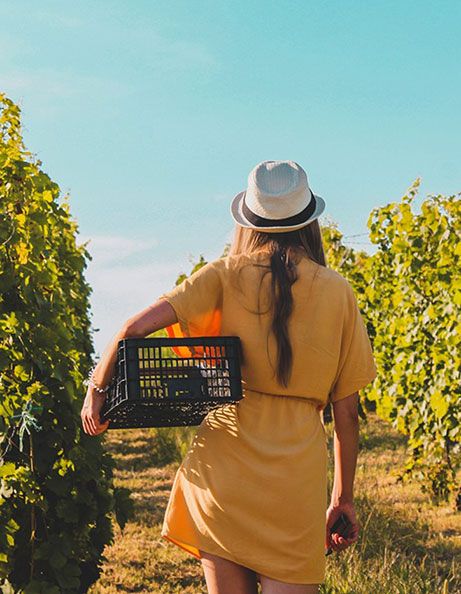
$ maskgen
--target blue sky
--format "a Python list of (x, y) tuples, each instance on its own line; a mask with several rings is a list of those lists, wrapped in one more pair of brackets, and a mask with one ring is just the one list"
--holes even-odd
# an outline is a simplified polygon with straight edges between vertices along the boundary
[[(428, 193), (452, 194), (460, 190), (461, 83), (460, 1), (366, 1), (166, 1), (122, 0), (32, 2), (3, 0), (0, 4), (0, 89), (22, 106), (26, 145), (42, 160), (44, 168), (69, 196), (72, 212), (79, 224), (80, 242), (91, 239), (88, 249), (94, 255), (86, 274), (93, 288), (92, 307), (96, 351), (100, 352), (125, 319), (148, 305), (173, 285), (178, 274), (190, 270), (190, 260), (203, 253), (208, 260), (219, 256), (234, 227), (229, 212), (230, 199), (245, 187), (247, 175), (255, 164), (266, 159), (292, 159), (304, 166), (311, 186), (327, 203), (324, 220), (335, 220), (346, 236), (364, 233), (371, 208), (399, 199), (416, 177), (422, 177), (421, 200)], [(366, 237), (350, 238), (350, 245), (369, 249), (356, 241), (366, 241)]]

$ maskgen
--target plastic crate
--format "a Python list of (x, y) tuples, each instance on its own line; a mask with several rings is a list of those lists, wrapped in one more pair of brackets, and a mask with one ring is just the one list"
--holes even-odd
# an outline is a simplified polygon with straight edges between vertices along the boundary
[(242, 398), (241, 373), (240, 369), (241, 355), (240, 337), (230, 336), (215, 337), (181, 338), (127, 338), (119, 341), (117, 351), (116, 374), (108, 393), (100, 414), (102, 423), (110, 419), (108, 429), (150, 427), (199, 425), (209, 411), (226, 403), (236, 402)]

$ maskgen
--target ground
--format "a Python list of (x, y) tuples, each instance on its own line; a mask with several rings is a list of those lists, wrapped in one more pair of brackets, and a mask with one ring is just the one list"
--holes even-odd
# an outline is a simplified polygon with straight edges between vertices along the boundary
[[(355, 484), (356, 510), (362, 528), (359, 541), (346, 551), (328, 557), (326, 582), (322, 588), (322, 594), (448, 594), (461, 592), (461, 513), (454, 511), (453, 501), (437, 506), (431, 503), (429, 496), (422, 494), (418, 484), (398, 482), (397, 472), (405, 460), (405, 439), (373, 413), (368, 413), (368, 422), (361, 420), (360, 445)], [(161, 439), (155, 429), (107, 430), (104, 443), (116, 459), (115, 485), (129, 487), (135, 504), (134, 518), (126, 524), (123, 534), (116, 525), (114, 543), (105, 549), (106, 560), (100, 580), (90, 589), (90, 594), (113, 594), (135, 592), (145, 594), (206, 594), (206, 589), (200, 561), (160, 536), (160, 530), (173, 479), (186, 446), (182, 444), (181, 450), (167, 438)], [(332, 425), (327, 425), (330, 442), (330, 485), (332, 477)], [(189, 440), (194, 428), (189, 428), (187, 435)]]

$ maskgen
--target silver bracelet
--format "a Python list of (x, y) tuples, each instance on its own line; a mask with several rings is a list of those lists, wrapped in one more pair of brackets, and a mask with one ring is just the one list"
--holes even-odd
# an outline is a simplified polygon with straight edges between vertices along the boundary
[(101, 388), (95, 384), (93, 380), (91, 378), (89, 381), (89, 385), (99, 394), (105, 394), (108, 390), (110, 386), (111, 385), (107, 385), (105, 388)]
[(101, 395), (106, 395), (104, 394), (108, 391), (112, 384), (115, 378), (115, 376), (110, 380), (109, 384), (108, 384), (103, 388), (97, 385), (94, 381), (93, 377), (93, 373), (97, 365), (97, 363), (95, 363), (89, 373), (87, 382), (86, 383), (93, 387), (96, 392)]

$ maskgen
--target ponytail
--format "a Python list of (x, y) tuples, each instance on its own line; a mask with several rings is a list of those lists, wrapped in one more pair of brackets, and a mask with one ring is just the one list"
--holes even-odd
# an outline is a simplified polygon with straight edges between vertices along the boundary
[(297, 277), (296, 267), (291, 258), (291, 250), (287, 251), (285, 247), (277, 243), (273, 247), (270, 258), (271, 276), (271, 290), (273, 309), (273, 316), (271, 325), (271, 329), (276, 339), (277, 345), (277, 357), (276, 376), (279, 383), (286, 387), (290, 378), (292, 367), (292, 349), (289, 337), (288, 328), (288, 321), (292, 312), (293, 306), (293, 298), (291, 288), (292, 284), (296, 281)]

